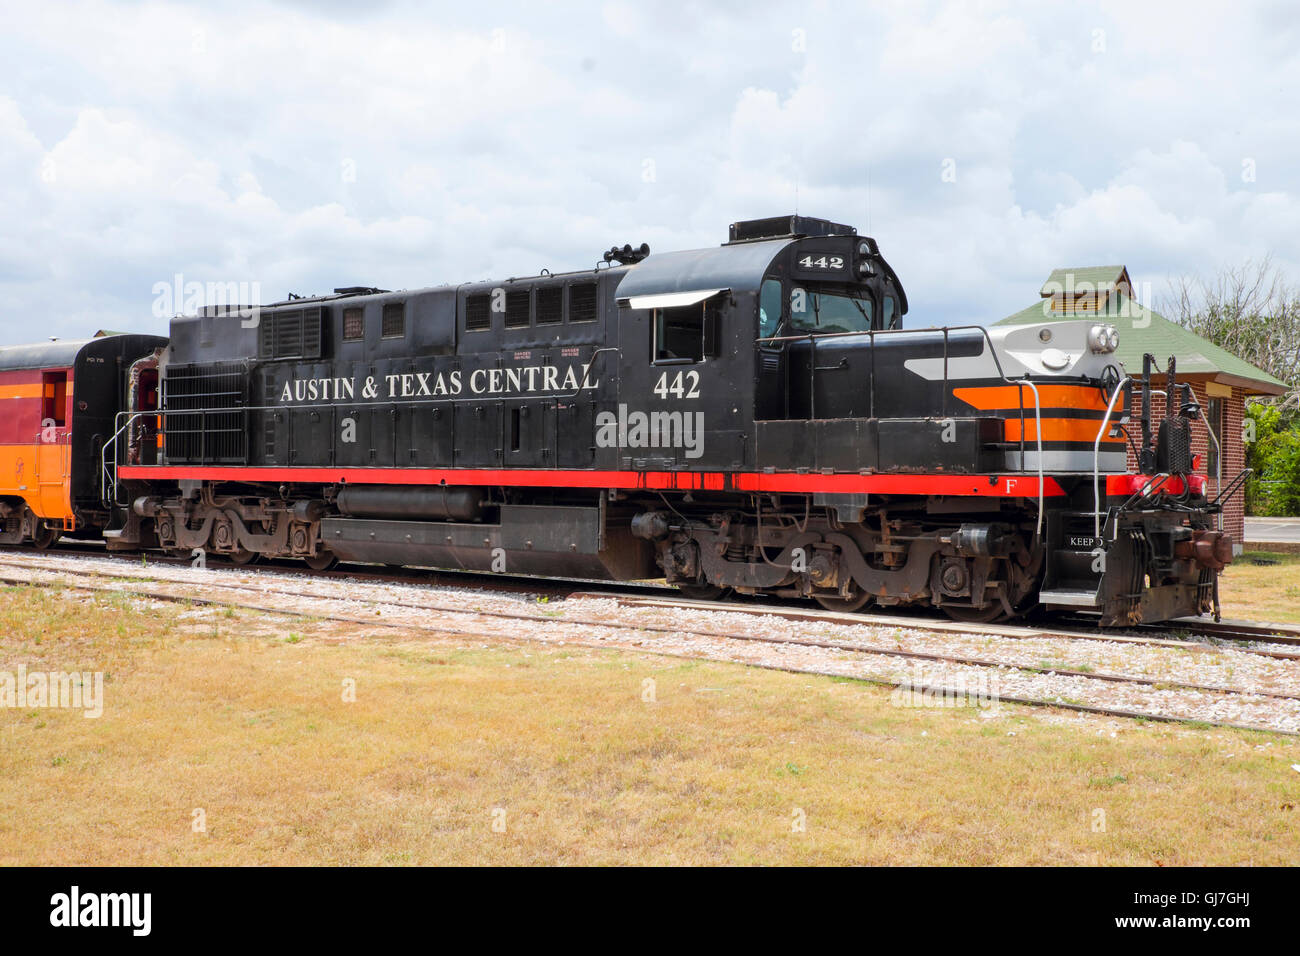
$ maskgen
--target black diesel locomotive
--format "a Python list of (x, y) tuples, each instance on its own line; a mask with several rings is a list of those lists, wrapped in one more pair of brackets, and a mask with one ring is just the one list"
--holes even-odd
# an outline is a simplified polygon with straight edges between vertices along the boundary
[[(118, 436), (104, 449), (105, 491), (123, 516), (107, 538), (114, 549), (207, 550), (241, 562), (261, 556), (296, 557), (319, 569), (339, 560), (618, 580), (664, 577), (693, 595), (760, 594), (812, 598), (829, 608), (930, 604), (963, 621), (1009, 618), (1037, 605), (1094, 610), (1113, 625), (1217, 611), (1216, 575), (1232, 553), (1190, 460), (1190, 434), (1199, 410), (1188, 400), (1157, 424), (1146, 411), (1152, 376), (1127, 377), (1113, 360), (1115, 329), (1084, 320), (1005, 328), (900, 328), (908, 303), (901, 283), (872, 239), (827, 220), (788, 217), (735, 223), (721, 247), (648, 256), (647, 247), (612, 249), (594, 270), (399, 292), (355, 288), (263, 306), (255, 315), (219, 311), (174, 319), (169, 346), (134, 363)], [(1124, 425), (1140, 416), (1143, 475), (1127, 474)]]

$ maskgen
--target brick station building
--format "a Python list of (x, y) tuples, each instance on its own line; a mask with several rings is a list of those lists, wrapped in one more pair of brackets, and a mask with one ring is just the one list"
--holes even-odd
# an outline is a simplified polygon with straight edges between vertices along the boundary
[[(1124, 265), (1055, 269), (1041, 288), (1039, 301), (995, 324), (999, 325), (1030, 324), (1091, 317), (1117, 328), (1120, 340), (1116, 356), (1124, 371), (1136, 377), (1141, 375), (1145, 352), (1154, 355), (1158, 368), (1164, 369), (1170, 356), (1176, 357), (1177, 381), (1190, 383), (1202, 408), (1204, 423), (1192, 423), (1193, 453), (1200, 456), (1200, 473), (1208, 476), (1207, 493), (1212, 501), (1218, 494), (1216, 480), (1219, 464), (1205, 427), (1213, 428), (1222, 450), (1222, 482), (1226, 488), (1246, 465), (1242, 426), (1246, 399), (1251, 396), (1276, 396), (1288, 391), (1283, 382), (1136, 302)], [(1236, 492), (1224, 509), (1224, 530), (1233, 537), (1239, 554), (1244, 536), (1244, 488)], [(1153, 434), (1165, 412), (1165, 396), (1152, 396)], [(1134, 442), (1141, 441), (1136, 418), (1127, 427)], [(1164, 373), (1152, 373), (1153, 388), (1164, 388)], [(1130, 471), (1138, 470), (1132, 443), (1127, 457)]]

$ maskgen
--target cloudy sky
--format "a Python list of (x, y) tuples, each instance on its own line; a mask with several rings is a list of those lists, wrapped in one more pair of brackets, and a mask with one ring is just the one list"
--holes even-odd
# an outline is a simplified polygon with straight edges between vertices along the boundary
[(590, 266), (610, 244), (647, 241), (655, 251), (719, 244), (730, 221), (798, 211), (851, 223), (876, 237), (910, 293), (909, 326), (994, 320), (1029, 303), (1052, 267), (1121, 262), (1158, 297), (1171, 275), (1203, 272), (1265, 254), (1300, 281), (1300, 16), (1290, 4), (1005, 3), (606, 2), (578, 6), (470, 2), (440, 10), (405, 2), (160, 3), (87, 1), (9, 5), (0, 39), (0, 345), (112, 328), (161, 332), (155, 287), (172, 281), (257, 283), (264, 301), (351, 284), (404, 288)]

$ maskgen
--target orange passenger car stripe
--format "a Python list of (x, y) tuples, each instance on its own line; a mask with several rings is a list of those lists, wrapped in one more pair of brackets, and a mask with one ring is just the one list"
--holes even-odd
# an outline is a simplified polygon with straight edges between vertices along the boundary
[(0, 386), (0, 400), (7, 399), (38, 399), (42, 397), (42, 386), (38, 383), (32, 384), (5, 386)]

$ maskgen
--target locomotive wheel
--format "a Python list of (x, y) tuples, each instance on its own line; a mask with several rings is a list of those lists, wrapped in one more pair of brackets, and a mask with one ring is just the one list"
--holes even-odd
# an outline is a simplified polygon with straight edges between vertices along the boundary
[(245, 566), (253, 563), (261, 556), (256, 552), (240, 549), (226, 555), (227, 559), (233, 564), (237, 566)]
[(712, 601), (723, 599), (730, 589), (725, 587), (712, 585), (687, 585), (679, 584), (675, 586), (683, 596), (691, 600)]
[(323, 551), (314, 556), (305, 556), (303, 559), (305, 563), (311, 570), (318, 571), (327, 571), (332, 569), (339, 564), (338, 558), (332, 553), (327, 551)]
[(36, 550), (43, 551), (47, 550), (53, 546), (59, 538), (59, 532), (55, 529), (42, 524), (37, 527), (34, 533), (33, 542)]
[(822, 608), (829, 611), (850, 613), (860, 610), (870, 602), (872, 597), (869, 593), (859, 590), (851, 597), (846, 599), (836, 595), (815, 594), (814, 599)]

